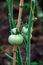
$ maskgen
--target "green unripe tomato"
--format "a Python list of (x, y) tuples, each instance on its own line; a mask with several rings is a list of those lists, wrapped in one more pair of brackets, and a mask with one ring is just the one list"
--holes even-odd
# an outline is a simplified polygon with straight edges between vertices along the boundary
[(20, 34), (16, 35), (10, 35), (8, 39), (8, 41), (11, 45), (15, 45), (13, 44), (18, 45), (19, 45), (23, 43), (23, 36)]
[[(25, 25), (22, 29), (22, 35), (24, 36), (25, 40), (28, 40), (28, 28), (25, 27)], [(30, 39), (32, 38), (32, 32), (33, 30), (31, 26), (31, 28)]]
[[(27, 35), (28, 31), (28, 27), (27, 29), (25, 26), (22, 28), (22, 32)], [(31, 26), (31, 34), (33, 30)]]
[(27, 34), (28, 30), (29, 29), (24, 26), (22, 29), (22, 32), (25, 34)]
[(16, 34), (16, 29), (18, 28), (14, 28), (11, 30), (11, 34), (12, 33)]
[[(25, 35), (25, 39), (28, 40), (28, 35)], [(30, 40), (32, 37), (32, 33), (30, 36)]]
[(36, 15), (40, 18), (42, 18), (43, 17), (43, 13), (41, 12), (40, 12)]

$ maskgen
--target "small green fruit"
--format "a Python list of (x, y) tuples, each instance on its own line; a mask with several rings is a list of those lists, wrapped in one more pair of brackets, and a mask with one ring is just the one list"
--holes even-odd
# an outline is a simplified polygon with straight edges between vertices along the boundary
[(16, 44), (14, 45), (19, 45), (23, 43), (23, 36), (20, 34), (16, 35), (10, 35), (8, 39), (8, 42), (13, 45)]
[(22, 32), (25, 34), (27, 34), (28, 30), (29, 29), (24, 26), (22, 29)]
[[(22, 29), (22, 32), (25, 34), (29, 33), (28, 32), (28, 28), (25, 27), (25, 25)], [(31, 34), (33, 30), (31, 26)]]
[(16, 34), (16, 29), (18, 28), (13, 28), (11, 31), (11, 33)]
[(40, 12), (36, 15), (40, 18), (42, 18), (43, 17), (43, 13), (41, 12)]
[[(25, 35), (25, 39), (28, 40), (28, 35)], [(30, 36), (30, 40), (32, 37), (32, 33)]]

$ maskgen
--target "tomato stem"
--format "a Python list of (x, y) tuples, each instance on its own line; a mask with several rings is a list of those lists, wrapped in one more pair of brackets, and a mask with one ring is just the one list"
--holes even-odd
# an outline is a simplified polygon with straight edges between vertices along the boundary
[(32, 19), (34, 16), (35, 3), (35, 0), (31, 0), (31, 4), (30, 15), (28, 26), (28, 39), (26, 48), (26, 52), (27, 58), (26, 56), (27, 65), (32, 65), (29, 63), (31, 63), (30, 59), (31, 53), (31, 41), (30, 36), (32, 24), (33, 23)]
[(10, 30), (11, 32), (11, 29), (15, 27), (14, 21), (13, 18), (13, 0), (6, 0), (7, 2), (8, 7), (9, 11), (9, 15), (8, 13), (9, 17), (9, 18)]

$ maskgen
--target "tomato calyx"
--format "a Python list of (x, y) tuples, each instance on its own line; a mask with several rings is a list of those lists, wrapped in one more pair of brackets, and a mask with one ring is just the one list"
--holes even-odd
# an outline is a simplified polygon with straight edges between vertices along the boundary
[(13, 28), (11, 31), (11, 33), (16, 35), (21, 33), (20, 32), (20, 31), (17, 30), (17, 28)]

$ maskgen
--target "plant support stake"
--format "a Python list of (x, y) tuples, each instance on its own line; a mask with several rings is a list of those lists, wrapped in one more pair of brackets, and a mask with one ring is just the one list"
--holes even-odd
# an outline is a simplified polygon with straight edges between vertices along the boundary
[[(17, 29), (19, 32), (20, 30), (21, 23), (21, 19), (23, 8), (24, 0), (20, 0), (19, 12), (18, 18)], [(17, 58), (18, 65), (23, 65), (22, 59), (19, 46), (18, 45), (17, 51), (18, 52), (17, 55), (18, 53)]]
[(19, 12), (18, 19), (17, 27), (18, 31), (20, 30), (21, 20), (22, 13), (23, 9), (24, 0), (20, 0)]

